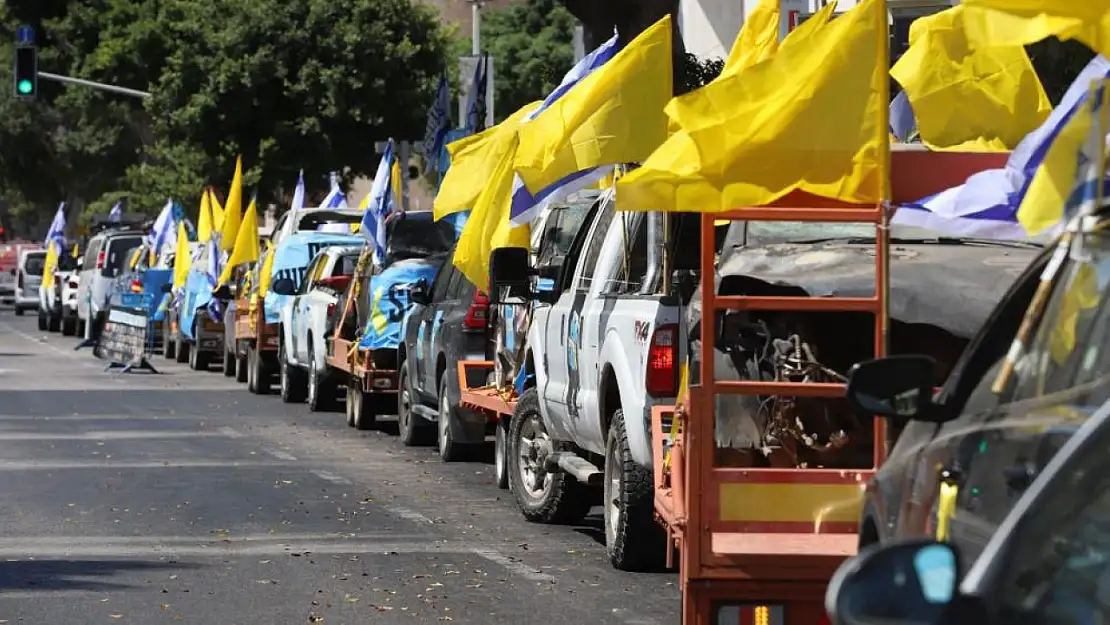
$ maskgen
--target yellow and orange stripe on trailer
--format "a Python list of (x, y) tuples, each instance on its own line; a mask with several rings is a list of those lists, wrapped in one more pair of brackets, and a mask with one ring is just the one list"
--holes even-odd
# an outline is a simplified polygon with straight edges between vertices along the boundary
[(857, 533), (867, 480), (873, 475), (872, 471), (813, 469), (790, 471), (771, 469), (730, 469), (714, 469), (717, 497), (709, 502), (715, 522), (712, 529), (719, 532), (731, 532), (832, 534)]

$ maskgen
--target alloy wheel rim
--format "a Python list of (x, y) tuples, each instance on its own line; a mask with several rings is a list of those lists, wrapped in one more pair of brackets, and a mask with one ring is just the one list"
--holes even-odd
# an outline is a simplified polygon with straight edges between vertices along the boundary
[(604, 494), (605, 508), (605, 520), (607, 543), (611, 544), (615, 539), (619, 523), (621, 488), (621, 483), (619, 467), (615, 445), (611, 444), (607, 446), (604, 472), (605, 478)]
[(448, 421), (449, 410), (446, 395), (440, 399), (439, 430), (439, 447), (441, 452), (445, 451), (448, 445), (449, 431), (449, 419)]
[(541, 499), (550, 488), (552, 477), (543, 466), (543, 459), (551, 448), (550, 439), (544, 427), (536, 415), (531, 415), (520, 428), (518, 444), (518, 465), (524, 489), (523, 496), (530, 500), (535, 501)]

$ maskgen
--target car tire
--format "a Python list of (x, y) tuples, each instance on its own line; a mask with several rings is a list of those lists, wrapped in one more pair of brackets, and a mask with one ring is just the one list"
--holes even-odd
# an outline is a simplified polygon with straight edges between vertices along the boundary
[(358, 400), (356, 396), (360, 392), (349, 384), (346, 388), (345, 401), (346, 422), (349, 427), (355, 427), (355, 414), (356, 404)]
[(17, 306), (14, 308), (14, 314), (17, 316), (24, 316), (25, 312), (26, 311), (22, 308), (21, 308)]
[(307, 385), (302, 372), (288, 362), (286, 355), (284, 341), (279, 347), (280, 385), (280, 396), (283, 403), (299, 403), (304, 402), (307, 389)]
[(235, 356), (236, 362), (236, 367), (235, 378), (237, 382), (244, 383), (248, 382), (249, 374), (248, 358), (245, 354)]
[(372, 395), (364, 392), (359, 389), (354, 390), (355, 400), (353, 415), (355, 428), (364, 431), (373, 429), (376, 425), (377, 421), (377, 415)]
[(175, 346), (174, 353), (174, 362), (183, 364), (189, 362), (191, 349), (192, 345), (185, 341), (180, 335), (174, 339)]
[(443, 462), (456, 462), (464, 460), (470, 448), (454, 440), (453, 431), (457, 425), (458, 415), (458, 406), (451, 407), (447, 386), (447, 375), (442, 375), (438, 387), (437, 407), (437, 443), (439, 454)]
[(258, 394), (256, 377), (257, 369), (255, 362), (256, 357), (253, 346), (248, 346), (246, 349), (246, 356), (247, 364), (244, 370), (247, 371), (247, 381), (248, 391), (253, 394)]
[(223, 356), (223, 360), (221, 364), (221, 371), (225, 377), (234, 377), (236, 374), (236, 368), (237, 360), (233, 352), (227, 351), (225, 345), (225, 351)]
[(189, 357), (189, 368), (195, 371), (207, 371), (209, 368), (211, 357), (210, 352), (203, 351), (195, 345), (193, 345), (190, 350)]
[(311, 359), (307, 382), (307, 402), (311, 411), (316, 412), (329, 411), (333, 409), (338, 389), (333, 379), (318, 370), (318, 365), (309, 343), (309, 353)]
[(407, 362), (403, 362), (400, 367), (400, 373), (398, 399), (398, 425), (399, 433), (402, 443), (407, 446), (425, 446), (431, 444), (434, 431), (430, 424), (412, 410), (416, 397), (412, 387)]
[(496, 484), (499, 489), (505, 490), (509, 489), (508, 463), (508, 431), (509, 419), (503, 418), (498, 421), (495, 430), (495, 445), (494, 460), (495, 478)]
[(163, 357), (168, 360), (175, 360), (176, 352), (177, 343), (172, 339), (169, 320), (166, 320), (163, 325)]
[(66, 318), (61, 323), (61, 332), (63, 336), (74, 336), (76, 333), (76, 329), (77, 325), (76, 320), (70, 318)]
[(607, 438), (604, 472), (603, 500), (606, 547), (611, 564), (619, 570), (631, 572), (645, 572), (659, 569), (664, 565), (667, 547), (665, 533), (655, 520), (653, 472), (636, 463), (631, 454), (623, 411), (618, 409), (613, 416)]
[[(528, 390), (520, 397), (510, 421), (508, 453), (508, 471), (511, 483), (511, 490), (525, 519), (531, 522), (549, 524), (561, 523), (568, 524), (580, 522), (589, 513), (595, 498), (594, 490), (580, 483), (571, 475), (560, 472), (547, 472), (543, 465), (543, 454), (557, 451), (555, 442), (549, 438), (540, 410), (537, 391), (533, 388)], [(530, 447), (529, 456), (522, 455), (522, 450), (526, 445)]]
[(48, 322), (46, 313), (40, 310), (37, 316), (37, 326), (39, 331), (47, 331), (48, 327)]
[(272, 369), (268, 365), (266, 358), (261, 351), (255, 351), (256, 367), (256, 389), (258, 394), (265, 395), (270, 393), (272, 386)]
[(56, 315), (47, 315), (47, 331), (52, 332), (59, 332), (61, 328), (61, 318)]

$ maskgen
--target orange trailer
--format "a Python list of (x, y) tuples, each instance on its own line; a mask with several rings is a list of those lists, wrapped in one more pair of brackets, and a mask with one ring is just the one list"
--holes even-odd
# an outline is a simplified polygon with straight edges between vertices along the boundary
[[(669, 563), (678, 549), (683, 625), (816, 625), (828, 622), (823, 607), (826, 584), (839, 564), (856, 551), (860, 508), (867, 483), (886, 456), (889, 443), (882, 420), (874, 422), (872, 467), (856, 470), (813, 468), (762, 468), (716, 465), (715, 397), (719, 394), (822, 398), (843, 397), (843, 384), (716, 380), (714, 353), (717, 313), (727, 310), (819, 312), (861, 312), (874, 314), (875, 357), (885, 355), (889, 328), (889, 211), (884, 205), (849, 205), (795, 192), (773, 205), (702, 216), (700, 376), (692, 384), (683, 406), (655, 408), (651, 431), (672, 433), (653, 441), (656, 514), (669, 536)], [(870, 223), (875, 225), (875, 295), (868, 298), (735, 296), (717, 296), (715, 286), (714, 221), (720, 219), (754, 221), (803, 221), (837, 223)], [(1007, 154), (934, 153), (899, 145), (891, 155), (892, 204), (914, 201), (960, 184), (977, 171), (1004, 166)]]

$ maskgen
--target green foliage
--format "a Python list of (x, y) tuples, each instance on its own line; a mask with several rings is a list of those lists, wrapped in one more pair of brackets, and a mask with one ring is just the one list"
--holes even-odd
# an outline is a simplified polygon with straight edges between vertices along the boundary
[[(6, 188), (4, 199), (50, 213), (61, 197), (100, 215), (120, 197), (127, 199), (129, 212), (156, 212), (170, 195), (194, 206), (205, 182), (227, 189), (237, 155), (243, 155), (248, 195), (255, 186), (261, 203), (286, 199), (302, 167), (311, 194), (326, 187), (326, 172), (338, 169), (349, 177), (371, 173), (378, 163), (372, 142), (386, 138), (411, 139), (423, 135), (425, 109), (444, 67), (451, 36), (431, 7), (409, 0), (223, 0), (211, 3), (205, 0), (11, 0), (0, 6), (0, 39), (10, 43), (15, 27), (26, 20), (39, 26), (42, 70), (150, 91), (153, 97), (145, 101), (93, 90), (40, 83), (41, 97), (34, 103), (17, 102), (0, 93), (0, 188)], [(0, 44), (0, 81), (9, 77), (11, 44)]]
[(701, 59), (691, 53), (684, 53), (684, 60), (685, 70), (682, 74), (684, 81), (677, 93), (685, 93), (707, 84), (719, 76), (724, 67), (724, 60), (719, 58)]
[(554, 0), (529, 0), (504, 8), (483, 13), (482, 28), (482, 46), (495, 60), (495, 118), (500, 121), (526, 104), (542, 99), (560, 83), (563, 76), (574, 64), (573, 43), (573, 31), (577, 21), (566, 8)]

